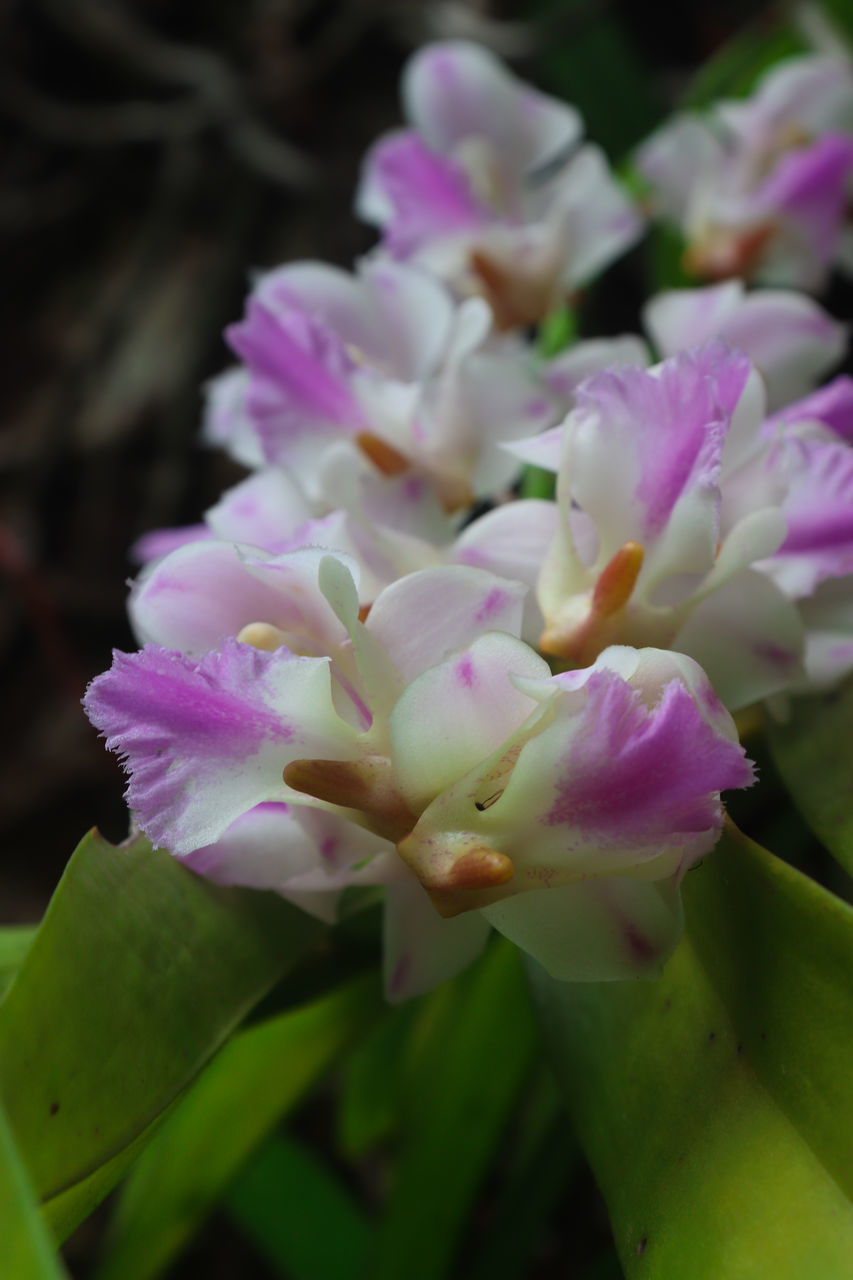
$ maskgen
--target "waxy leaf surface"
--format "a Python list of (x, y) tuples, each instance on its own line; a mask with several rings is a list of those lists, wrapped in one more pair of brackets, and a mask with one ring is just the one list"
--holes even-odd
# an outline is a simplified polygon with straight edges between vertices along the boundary
[(853, 1255), (853, 1043), (853, 909), (732, 829), (700, 868), (688, 874), (684, 887), (686, 935), (658, 982), (560, 985), (531, 965), (531, 978), (542, 1021), (580, 1138), (605, 1197), (627, 1278), (714, 1280), (723, 1275), (745, 1280), (847, 1277)]
[(38, 1194), (45, 1200), (68, 1192), (133, 1143), (177, 1097), (256, 1002), (320, 935), (317, 923), (273, 895), (218, 888), (197, 877), (142, 839), (117, 849), (95, 834), (87, 836), (74, 854), (0, 1012), (0, 1093), (16, 1142)]
[(768, 720), (767, 735), (774, 761), (797, 808), (814, 832), (849, 874), (853, 875), (853, 751), (850, 744), (853, 727), (853, 682), (849, 682), (840, 689), (809, 697), (797, 698), (792, 702), (790, 719), (782, 723)]

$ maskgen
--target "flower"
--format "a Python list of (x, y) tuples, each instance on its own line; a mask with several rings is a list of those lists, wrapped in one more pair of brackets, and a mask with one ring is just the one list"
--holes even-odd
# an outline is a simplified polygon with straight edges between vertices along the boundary
[(322, 499), (326, 463), (331, 452), (344, 442), (361, 453), (381, 476), (424, 477), (447, 510), (453, 511), (509, 482), (514, 466), (498, 444), (521, 432), (534, 433), (555, 420), (553, 401), (535, 379), (528, 350), (520, 340), (493, 335), (491, 311), (480, 298), (457, 304), (439, 282), (413, 267), (376, 258), (362, 263), (356, 276), (323, 264), (306, 262), (284, 266), (261, 277), (249, 297), (245, 319), (227, 330), (227, 340), (246, 365), (243, 374), (226, 373), (224, 387), (213, 399), (207, 429), (208, 440), (232, 447), (239, 459), (256, 466), (259, 459), (293, 470), (309, 496)]
[(418, 261), (462, 294), (480, 293), (490, 302), (499, 327), (507, 329), (539, 320), (568, 292), (591, 279), (638, 238), (642, 220), (611, 175), (601, 150), (581, 143), (582, 124), (576, 110), (521, 83), (490, 53), (474, 44), (459, 41), (431, 45), (415, 54), (404, 71), (402, 89), (404, 111), (412, 127), (382, 137), (367, 155), (356, 203), (359, 215), (382, 229), (385, 249), (398, 259)]
[(652, 297), (643, 309), (643, 324), (662, 357), (672, 356), (680, 350), (697, 347), (716, 337), (746, 354), (761, 373), (767, 389), (769, 408), (779, 408), (806, 394), (827, 371), (841, 360), (846, 350), (849, 326), (836, 322), (814, 299), (792, 290), (775, 289), (747, 291), (739, 279), (704, 288), (667, 290)]
[[(537, 598), (544, 621), (540, 647), (572, 665), (586, 665), (611, 644), (655, 645), (687, 653), (703, 664), (724, 703), (733, 709), (783, 689), (802, 676), (803, 626), (795, 604), (760, 566), (785, 543), (787, 523), (783, 505), (789, 498), (790, 478), (773, 459), (771, 441), (763, 434), (764, 400), (762, 383), (745, 356), (713, 342), (696, 351), (680, 353), (651, 370), (631, 367), (594, 374), (577, 389), (575, 406), (561, 427), (513, 449), (527, 460), (558, 472), (557, 509), (548, 545), (530, 549), (528, 562), (536, 567)], [(503, 519), (517, 527), (526, 517), (521, 503)]]
[[(364, 623), (359, 620), (354, 565), (312, 549), (241, 567), (238, 549), (203, 542), (166, 556), (133, 604), (137, 628), (174, 646), (148, 642), (138, 654), (115, 654), (112, 669), (94, 680), (86, 696), (87, 713), (129, 769), (128, 801), (142, 831), (197, 869), (229, 882), (272, 888), (327, 918), (344, 886), (386, 885), (386, 977), (394, 998), (420, 990), (467, 963), (483, 944), (491, 924), (514, 937), (517, 913), (504, 900), (519, 893), (536, 906), (546, 885), (571, 905), (588, 893), (602, 924), (602, 959), (587, 948), (582, 964), (571, 937), (561, 951), (522, 943), (561, 976), (606, 977), (653, 968), (678, 937), (677, 879), (716, 840), (722, 820), (719, 790), (751, 781), (733, 725), (695, 664), (678, 656), (613, 649), (589, 673), (553, 678), (545, 661), (519, 639), (523, 589), (479, 570), (457, 566), (414, 573), (381, 593)], [(195, 594), (183, 591), (169, 564), (191, 556)], [(438, 831), (465, 804), (468, 827)], [(614, 882), (593, 892), (577, 885), (601, 875)], [(612, 781), (609, 821), (604, 815), (608, 778)], [(528, 826), (532, 840), (525, 852), (520, 832)]]
[(753, 95), (742, 102), (718, 102), (708, 115), (682, 114), (658, 131), (641, 147), (636, 160), (639, 170), (650, 183), (660, 212), (682, 229), (687, 242), (686, 265), (697, 277), (712, 280), (738, 275), (751, 280), (812, 290), (820, 289), (833, 262), (849, 267), (847, 242), (842, 234), (847, 204), (848, 182), (853, 165), (853, 72), (846, 58), (812, 55), (779, 63), (763, 78)]

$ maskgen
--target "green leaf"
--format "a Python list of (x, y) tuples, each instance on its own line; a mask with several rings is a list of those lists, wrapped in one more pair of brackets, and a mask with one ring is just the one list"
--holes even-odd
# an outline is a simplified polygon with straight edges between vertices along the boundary
[(18, 1153), (2, 1108), (0, 1108), (0, 1275), (9, 1280), (59, 1280), (67, 1274), (56, 1256), (53, 1244), (40, 1214), (32, 1188)]
[(853, 758), (849, 744), (853, 719), (853, 680), (838, 689), (819, 695), (792, 699), (790, 719), (784, 724), (767, 720), (766, 733), (774, 761), (797, 808), (811, 828), (849, 874), (853, 875)]
[(524, 1280), (535, 1248), (573, 1173), (582, 1162), (580, 1152), (563, 1111), (562, 1103), (550, 1071), (540, 1069), (533, 1080), (520, 1112), (517, 1139), (507, 1158), (507, 1173), (501, 1185), (486, 1228), (484, 1242), (471, 1265), (465, 1269), (466, 1280)]
[(10, 926), (0, 929), (0, 1002), (3, 999), (19, 969), (37, 931), (37, 926)]
[(269, 1140), (240, 1177), (228, 1196), (228, 1211), (262, 1255), (289, 1280), (356, 1280), (363, 1275), (371, 1228), (343, 1186), (311, 1151), (291, 1137), (275, 1137)]
[(97, 1280), (143, 1280), (157, 1275), (188, 1242), (259, 1143), (356, 1038), (370, 1026), (383, 1007), (377, 976), (369, 975), (307, 1006), (258, 1024), (235, 1036), (203, 1073), (143, 1154), (126, 1184), (111, 1228), (109, 1250)]
[(546, 500), (554, 500), (556, 488), (556, 477), (553, 472), (531, 465), (526, 465), (523, 470), (520, 492), (519, 496), (524, 499), (535, 498)]
[(371, 1280), (435, 1280), (445, 1276), (472, 1201), (505, 1128), (534, 1053), (535, 1030), (516, 949), (497, 938), (479, 963), (425, 1000), (410, 1043), (409, 1062), (404, 1065), (409, 1112), (396, 1182), (379, 1231), (369, 1271)]
[(399, 1063), (419, 1005), (417, 1001), (410, 1001), (389, 1011), (370, 1036), (350, 1055), (344, 1067), (336, 1117), (338, 1146), (346, 1158), (358, 1160), (399, 1127), (404, 1082)]
[(578, 1133), (606, 1199), (625, 1275), (650, 1280), (716, 1280), (725, 1275), (747, 1280), (847, 1279), (853, 1254), (853, 1037), (853, 908), (733, 830), (700, 868), (688, 874), (684, 887), (687, 934), (658, 982), (560, 985), (537, 969), (530, 972), (541, 1015)]
[(853, 49), (853, 9), (850, 4), (850, 0), (823, 0), (816, 6), (818, 11), (822, 10), (835, 29), (836, 33)]
[(120, 1151), (115, 1157), (99, 1167), (88, 1177), (74, 1184), (68, 1190), (42, 1202), (42, 1214), (57, 1244), (64, 1242), (118, 1184), (179, 1101), (180, 1097), (167, 1109), (131, 1143)]
[(189, 1083), (253, 1005), (319, 936), (317, 924), (272, 894), (220, 889), (196, 876), (142, 839), (117, 849), (95, 834), (86, 837), (71, 859), (37, 935), (0, 1010), (0, 1093), (18, 1146), (41, 1198), (56, 1198), (87, 1179), (138, 1139)]
[(780, 5), (775, 18), (766, 14), (741, 30), (704, 64), (692, 81), (680, 105), (685, 109), (699, 109), (707, 107), (720, 98), (739, 98), (751, 93), (760, 78), (776, 61), (808, 51), (807, 44), (792, 22), (788, 20)]
[(577, 336), (577, 317), (574, 311), (566, 304), (548, 314), (542, 324), (537, 339), (538, 354), (545, 359), (554, 357), (571, 345)]

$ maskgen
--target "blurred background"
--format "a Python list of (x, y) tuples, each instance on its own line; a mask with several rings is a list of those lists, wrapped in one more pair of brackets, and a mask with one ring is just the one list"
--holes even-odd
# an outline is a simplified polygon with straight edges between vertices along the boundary
[[(429, 40), (466, 36), (487, 43), (525, 77), (577, 104), (591, 135), (618, 163), (679, 101), (698, 68), (744, 30), (772, 40), (790, 16), (786, 6), (735, 2), (639, 5), (631, 0), (459, 0), (182, 0), (0, 0), (0, 241), (3, 253), (1, 316), (4, 377), (0, 418), (0, 648), (2, 652), (3, 764), (0, 779), (0, 922), (37, 921), (76, 842), (95, 823), (113, 841), (127, 834), (120, 772), (82, 715), (78, 701), (88, 680), (109, 665), (111, 647), (135, 647), (123, 613), (131, 543), (150, 528), (194, 522), (241, 470), (198, 442), (202, 383), (231, 362), (220, 334), (240, 314), (250, 271), (309, 256), (346, 266), (373, 244), (373, 233), (356, 222), (350, 210), (360, 159), (378, 133), (399, 123), (398, 76), (408, 52)], [(578, 1246), (577, 1271), (568, 1270), (565, 1238), (544, 1238), (534, 1276), (612, 1276), (612, 1254), (594, 1271), (589, 1260), (610, 1235), (589, 1179), (572, 1186), (573, 1213), (592, 1225)], [(583, 322), (600, 334), (634, 328), (644, 288), (642, 245), (598, 285)], [(247, 1260), (233, 1228), (222, 1219), (175, 1274), (273, 1276), (259, 1257)], [(83, 1276), (97, 1219), (69, 1246)]]

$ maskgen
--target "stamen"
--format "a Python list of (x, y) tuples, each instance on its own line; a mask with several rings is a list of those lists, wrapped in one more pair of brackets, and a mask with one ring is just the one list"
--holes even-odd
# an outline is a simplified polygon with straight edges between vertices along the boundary
[(356, 443), (362, 451), (381, 473), (390, 477), (402, 474), (410, 468), (410, 460), (395, 448), (380, 437), (370, 432), (361, 432), (356, 437)]
[(367, 756), (355, 761), (341, 761), (322, 759), (301, 759), (288, 763), (283, 772), (283, 781), (292, 789), (325, 802), (359, 811), (367, 819), (366, 826), (377, 834), (396, 843), (413, 828), (416, 818), (399, 792), (390, 761), (384, 756)]
[(627, 542), (615, 554), (601, 572), (593, 592), (592, 603), (592, 612), (604, 617), (612, 616), (625, 606), (633, 591), (643, 563), (644, 549), (638, 542)]
[(237, 637), (238, 642), (250, 645), (260, 650), (272, 652), (286, 644), (288, 639), (283, 631), (271, 624), (260, 622), (253, 622), (242, 628)]

